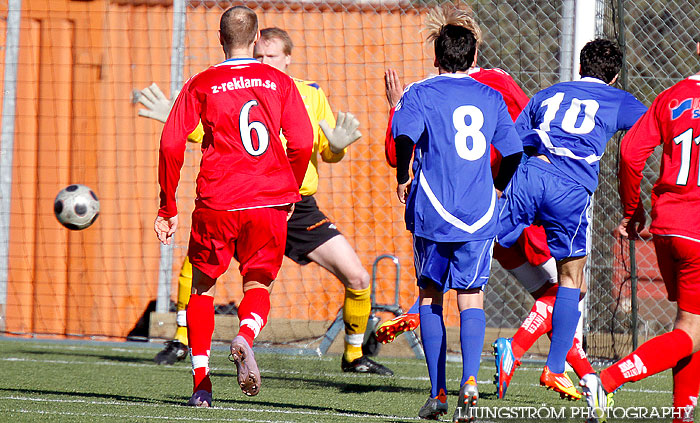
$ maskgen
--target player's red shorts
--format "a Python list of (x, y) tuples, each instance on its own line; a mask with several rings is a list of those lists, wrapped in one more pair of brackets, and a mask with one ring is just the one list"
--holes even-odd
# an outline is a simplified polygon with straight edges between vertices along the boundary
[(653, 239), (660, 271), (668, 292), (668, 300), (677, 302), (680, 309), (689, 313), (700, 314), (700, 242), (675, 236), (664, 236), (654, 235)]
[(264, 283), (268, 283), (276, 278), (282, 263), (285, 247), (287, 228), (286, 220), (287, 210), (283, 207), (265, 207), (235, 211), (221, 211), (204, 208), (196, 208), (193, 213), (188, 255), (193, 266), (212, 278), (219, 278), (228, 268), (231, 260), (234, 256), (239, 263), (239, 269), (244, 281), (251, 279)]
[(527, 262), (534, 266), (538, 266), (550, 259), (551, 255), (547, 244), (546, 235), (543, 227), (536, 225), (531, 225), (525, 229), (513, 246), (509, 248), (505, 248), (497, 244), (494, 247), (493, 257), (499, 262), (504, 269), (509, 270), (514, 269)]

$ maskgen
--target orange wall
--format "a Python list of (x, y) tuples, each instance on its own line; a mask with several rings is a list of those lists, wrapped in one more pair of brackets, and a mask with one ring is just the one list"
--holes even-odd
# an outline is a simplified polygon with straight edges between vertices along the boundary
[[(151, 229), (157, 208), (157, 146), (161, 123), (137, 117), (132, 93), (154, 81), (169, 93), (172, 14), (168, 2), (23, 0), (12, 197), (10, 268), (6, 325), (9, 332), (124, 337), (157, 293), (159, 246)], [(422, 18), (415, 10), (336, 10), (311, 7), (256, 9), (262, 27), (275, 25), (289, 30), (295, 45), (291, 75), (316, 81), (325, 89), (334, 110), (352, 111), (360, 119), (364, 136), (338, 165), (322, 164), (318, 203), (355, 247), (368, 272), (375, 257), (386, 252), (398, 255), (401, 261), (401, 304), (406, 309), (416, 294), (409, 237), (402, 224), (402, 208), (395, 198), (392, 172), (384, 162), (383, 141), (388, 108), (384, 96), (383, 73), (387, 66), (395, 67), (406, 81), (418, 80), (431, 71), (431, 58), (419, 34)], [(332, 276), (315, 265), (300, 267), (286, 259), (275, 287), (271, 317), (318, 320), (332, 320), (342, 302), (342, 286)], [(184, 77), (188, 77), (223, 58), (216, 36), (221, 8), (200, 6), (188, 10)], [(61, 228), (52, 215), (54, 194), (70, 182), (90, 185), (101, 199), (101, 216), (93, 227), (77, 233)], [(179, 195), (183, 224), (177, 235), (173, 271), (172, 298), (177, 290), (177, 275), (185, 250), (199, 152), (192, 145), (188, 150)], [(239, 302), (241, 292), (235, 263), (219, 284), (217, 303)], [(393, 302), (394, 268), (387, 262), (382, 263), (377, 285), (379, 302)]]

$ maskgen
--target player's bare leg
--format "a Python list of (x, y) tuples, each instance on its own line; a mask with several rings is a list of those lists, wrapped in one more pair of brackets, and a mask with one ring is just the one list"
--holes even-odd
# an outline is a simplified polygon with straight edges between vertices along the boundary
[(700, 315), (692, 313), (678, 309), (676, 321), (673, 329), (678, 329), (682, 330), (690, 336), (693, 341), (693, 353), (700, 351)]
[(349, 372), (372, 373), (383, 375), (394, 375), (391, 370), (363, 355), (362, 350), (362, 344), (371, 308), (370, 287), (370, 276), (364, 268), (357, 254), (344, 236), (338, 234), (307, 254), (307, 257), (335, 275), (345, 287), (345, 298), (343, 310), (343, 318), (345, 325), (345, 348), (342, 361), (342, 370)]
[(581, 394), (576, 389), (565, 371), (566, 355), (572, 346), (577, 324), (580, 317), (578, 306), (581, 291), (585, 289), (585, 282), (583, 274), (583, 270), (586, 260), (586, 256), (564, 259), (557, 262), (559, 285), (552, 313), (552, 340), (546, 365), (540, 379), (540, 384), (559, 393), (564, 398), (576, 400), (581, 398)]

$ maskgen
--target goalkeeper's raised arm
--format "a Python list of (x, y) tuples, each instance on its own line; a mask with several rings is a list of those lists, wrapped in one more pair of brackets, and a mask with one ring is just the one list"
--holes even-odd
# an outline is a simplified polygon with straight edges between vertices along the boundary
[(154, 82), (149, 86), (141, 90), (137, 101), (147, 108), (138, 110), (138, 115), (141, 116), (154, 119), (159, 121), (165, 123), (178, 93), (175, 93), (170, 99), (165, 96), (159, 86)]
[[(178, 93), (177, 90), (171, 98), (167, 98), (157, 84), (154, 81), (151, 85), (141, 90), (137, 101), (147, 108), (138, 110), (138, 116), (150, 118), (165, 123), (171, 110)], [(198, 143), (202, 143), (203, 135), (204, 134), (201, 122), (188, 136), (187, 141)]]

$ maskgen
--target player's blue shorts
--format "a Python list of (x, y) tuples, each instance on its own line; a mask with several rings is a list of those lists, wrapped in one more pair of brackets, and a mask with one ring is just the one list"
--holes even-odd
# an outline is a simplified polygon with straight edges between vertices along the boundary
[(581, 257), (586, 255), (587, 248), (586, 232), (588, 224), (588, 212), (591, 205), (591, 195), (582, 185), (562, 175), (555, 166), (536, 157), (530, 157), (520, 165), (503, 195), (499, 205), (501, 209), (499, 218), (501, 227), (497, 240), (499, 244), (505, 247), (512, 246), (525, 228), (536, 221), (543, 226), (547, 235), (547, 242), (553, 257), (558, 260), (570, 257)]
[(419, 287), (426, 288), (427, 278), (435, 283), (444, 291), (448, 289), (469, 289), (483, 287), (488, 281), (490, 273), (494, 239), (462, 242), (437, 242), (422, 237), (414, 236), (414, 259)]

